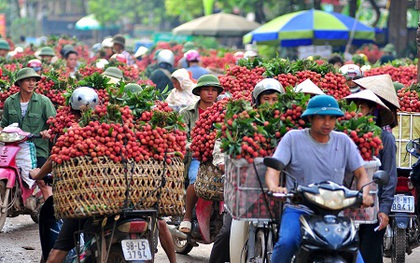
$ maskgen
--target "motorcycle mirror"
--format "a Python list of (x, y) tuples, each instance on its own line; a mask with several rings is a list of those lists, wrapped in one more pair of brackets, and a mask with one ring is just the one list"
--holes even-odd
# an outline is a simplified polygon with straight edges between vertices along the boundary
[(275, 158), (271, 157), (265, 157), (263, 161), (266, 166), (274, 169), (280, 171), (284, 169), (285, 167), (285, 166), (282, 162)]
[(361, 187), (360, 192), (362, 192), (362, 189), (367, 186), (373, 183), (375, 183), (381, 186), (383, 186), (389, 183), (390, 178), (389, 174), (385, 171), (381, 170), (377, 170), (373, 175), (372, 181), (371, 181), (367, 183)]
[(383, 186), (388, 184), (390, 179), (388, 172), (381, 170), (377, 170), (373, 175), (373, 181), (375, 181), (378, 185)]

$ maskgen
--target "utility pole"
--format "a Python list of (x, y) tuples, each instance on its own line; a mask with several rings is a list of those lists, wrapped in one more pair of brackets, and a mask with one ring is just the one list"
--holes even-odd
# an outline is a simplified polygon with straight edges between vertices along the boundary
[[(418, 27), (416, 33), (417, 52), (418, 63), (417, 64), (417, 83), (420, 83), (420, 20), (418, 23)], [(418, 11), (420, 10), (420, 0), (416, 0), (416, 6), (415, 6)]]

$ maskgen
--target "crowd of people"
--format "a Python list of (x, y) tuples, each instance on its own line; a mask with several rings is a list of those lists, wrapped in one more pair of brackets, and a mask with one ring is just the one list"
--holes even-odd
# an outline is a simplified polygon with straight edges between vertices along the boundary
[[(314, 89), (317, 92), (307, 92), (312, 96), (306, 110), (301, 116), (311, 124), (310, 128), (288, 132), (280, 142), (273, 156), (285, 164), (285, 170), (297, 179), (298, 183), (304, 185), (325, 180), (329, 180), (342, 184), (346, 172), (351, 172), (357, 180), (358, 189), (369, 180), (355, 144), (345, 134), (334, 131), (337, 118), (343, 116), (343, 112), (334, 98)], [(13, 123), (17, 123), (22, 130), (33, 133), (40, 133), (45, 139), (35, 139), (37, 163), (38, 168), (31, 171), (25, 179), (29, 183), (35, 179), (41, 189), (45, 199), (52, 196), (51, 187), (44, 182), (44, 176), (51, 172), (51, 160), (49, 160), (48, 130), (47, 119), (56, 114), (53, 104), (47, 97), (36, 92), (37, 82), (41, 79), (42, 67), (60, 59), (65, 63), (68, 77), (74, 77), (79, 68), (78, 53), (72, 46), (64, 46), (61, 50), (59, 59), (52, 47), (45, 46), (39, 49), (35, 54), (40, 58), (29, 61), (27, 66), (19, 70), (15, 84), (19, 88), (19, 92), (9, 97), (4, 105), (1, 127), (4, 128)], [(379, 203), (378, 224), (362, 224), (359, 229), (360, 241), (360, 252), (357, 262), (382, 262), (382, 241), (385, 229), (389, 221), (388, 217), (397, 180), (396, 163), (396, 145), (391, 129), (397, 125), (396, 110), (400, 107), (387, 100), (383, 93), (367, 86), (363, 81), (363, 72), (358, 65), (345, 65), (339, 57), (332, 57), (329, 61), (345, 76), (352, 93), (346, 100), (355, 101), (363, 114), (374, 116), (376, 125), (382, 128), (382, 139), (384, 146), (380, 153), (381, 168), (390, 174), (391, 181), (379, 189)], [(184, 118), (188, 139), (187, 150), (191, 141), (191, 132), (201, 114), (216, 102), (219, 96), (224, 90), (218, 78), (200, 64), (200, 53), (194, 43), (188, 42), (184, 44), (184, 56), (176, 66), (174, 53), (168, 49), (159, 50), (155, 56), (156, 63), (148, 66), (144, 73), (155, 85), (158, 90), (167, 92), (166, 102)], [(286, 203), (281, 219), (279, 238), (275, 245), (271, 262), (290, 262), (299, 245), (300, 240), (299, 215), (312, 213), (308, 207)], [(107, 38), (91, 49), (98, 67), (106, 68), (102, 75), (107, 77), (111, 83), (116, 84), (124, 80), (123, 72), (118, 67), (106, 67), (109, 60), (114, 59), (129, 66), (147, 52), (145, 48), (133, 55), (125, 50), (125, 38), (120, 34)], [(200, 162), (191, 156), (190, 151), (186, 158), (187, 181), (185, 214), (179, 228), (181, 232), (190, 233), (193, 210), (198, 198), (193, 186), (196, 179)], [(256, 85), (252, 94), (253, 106), (256, 108), (264, 104), (272, 104), (276, 102), (279, 94), (285, 92), (284, 88), (276, 79), (264, 79)], [(216, 239), (210, 258), (211, 263), (228, 262), (231, 216), (226, 213), (223, 227)], [(51, 253), (46, 262), (61, 262), (72, 246), (72, 234), (77, 224), (69, 220), (63, 227)], [(81, 90), (75, 89), (69, 104), (76, 115), (80, 110), (80, 104), (95, 107), (98, 103), (98, 97), (93, 89)], [(290, 191), (292, 184), (288, 179), (286, 185), (279, 185), (281, 175), (278, 171), (269, 168), (266, 175), (267, 186), (270, 191), (285, 193)], [(171, 237), (164, 220), (159, 221), (160, 240), (170, 262), (177, 262)], [(224, 172), (224, 156), (217, 141), (212, 162)], [(0, 38), (0, 56), (6, 57), (10, 49), (9, 43)], [(372, 205), (372, 199), (368, 194), (368, 188), (363, 189), (363, 206)], [(142, 88), (135, 83), (131, 83), (125, 86), (132, 94)], [(254, 52), (238, 53), (238, 56), (250, 59), (258, 55)], [(395, 92), (394, 85), (390, 83), (388, 92)], [(392, 56), (390, 52), (385, 60)]]

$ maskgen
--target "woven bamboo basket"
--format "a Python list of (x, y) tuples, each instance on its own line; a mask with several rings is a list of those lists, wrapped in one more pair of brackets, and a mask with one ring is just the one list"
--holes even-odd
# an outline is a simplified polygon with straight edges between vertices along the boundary
[(121, 212), (123, 208), (132, 207), (136, 209), (158, 209), (158, 214), (165, 216), (183, 214), (184, 198), (183, 174), (184, 166), (182, 160), (178, 158), (173, 159), (170, 165), (165, 165), (163, 161), (150, 160), (137, 163), (130, 159), (127, 163), (115, 163), (106, 157), (101, 157), (98, 163), (93, 163), (89, 157), (76, 157), (59, 165), (54, 163), (53, 168), (54, 180), (53, 187), (54, 207), (56, 218), (82, 218), (115, 214)]
[(200, 164), (199, 170), (197, 176), (194, 186), (197, 196), (204, 199), (214, 201), (222, 201), (224, 196), (224, 180), (223, 173), (220, 169), (213, 165), (211, 161), (209, 161)]

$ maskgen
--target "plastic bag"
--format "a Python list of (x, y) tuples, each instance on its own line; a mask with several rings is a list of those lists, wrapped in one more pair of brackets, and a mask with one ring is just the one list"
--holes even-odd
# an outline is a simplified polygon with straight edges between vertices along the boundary
[(26, 141), (26, 142), (21, 143), (20, 142), (19, 147), (21, 147), (20, 151), (17, 153), (16, 158), (16, 164), (17, 166), (20, 170), (21, 177), (26, 184), (31, 188), (35, 182), (36, 181), (29, 178), (29, 173), (31, 169), (37, 168), (36, 151), (35, 143)]

